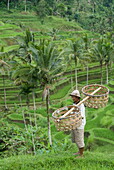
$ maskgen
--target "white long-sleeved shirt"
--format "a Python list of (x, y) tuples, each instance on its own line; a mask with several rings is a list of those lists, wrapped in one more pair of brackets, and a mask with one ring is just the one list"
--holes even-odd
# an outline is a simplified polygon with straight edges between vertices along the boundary
[[(80, 110), (82, 118), (82, 124), (76, 129), (84, 129), (84, 127), (86, 123), (85, 111), (85, 107), (83, 103), (79, 106), (78, 107)], [(72, 104), (75, 105), (77, 104)]]

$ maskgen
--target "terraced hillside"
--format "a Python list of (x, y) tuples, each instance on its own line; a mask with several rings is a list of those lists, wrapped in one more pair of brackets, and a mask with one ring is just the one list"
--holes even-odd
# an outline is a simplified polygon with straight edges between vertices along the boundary
[(33, 31), (36, 41), (41, 38), (48, 38), (46, 39), (54, 38), (56, 41), (59, 40), (58, 43), (61, 41), (66, 41), (66, 39), (67, 39), (79, 36), (85, 34), (83, 33), (88, 33), (89, 35), (89, 37), (98, 37), (99, 35), (95, 33), (84, 30), (76, 23), (74, 22), (69, 22), (64, 19), (57, 17), (51, 16), (46, 18), (44, 24), (42, 25), (40, 21), (36, 15), (34, 14), (24, 13), (26, 14), (18, 13), (11, 14), (3, 13), (1, 11), (0, 20), (0, 46), (4, 46), (5, 47), (5, 51), (7, 51), (18, 48), (17, 40), (18, 40), (17, 36), (24, 36), (25, 32), (25, 30), (29, 28), (32, 32)]
[[(106, 107), (98, 109), (86, 108), (87, 123), (85, 129), (85, 157), (78, 161), (72, 154), (77, 150), (76, 146), (71, 141), (71, 136), (70, 132), (57, 131), (52, 118), (52, 112), (58, 108), (72, 104), (72, 101), (69, 94), (75, 87), (75, 77), (74, 62), (73, 64), (73, 68), (68, 67), (65, 73), (57, 79), (57, 80), (51, 87), (50, 105), (49, 112), (50, 112), (52, 137), (53, 144), (51, 148), (48, 143), (47, 126), (47, 115), (45, 102), (42, 101), (42, 95), (43, 89), (39, 87), (36, 88), (35, 95), (36, 109), (34, 109), (34, 100), (31, 92), (29, 95), (30, 101), (30, 107), (26, 108), (26, 96), (21, 95), (21, 101), (19, 95), (21, 89), (19, 86), (15, 86), (13, 80), (7, 75), (5, 75), (5, 87), (3, 84), (3, 78), (0, 74), (0, 123), (1, 129), (0, 133), (1, 139), (0, 152), (0, 157), (11, 157), (0, 160), (0, 166), (4, 169), (38, 169), (36, 168), (43, 169), (82, 169), (82, 170), (89, 169), (95, 170), (99, 169), (106, 170), (112, 170), (114, 165), (114, 152), (112, 148), (114, 147), (114, 118), (113, 114), (114, 110), (114, 64), (109, 70), (109, 84), (106, 84), (106, 68), (103, 64), (103, 85), (109, 88), (110, 92), (109, 97), (109, 101)], [(68, 38), (79, 36), (86, 32), (75, 23), (71, 22), (69, 23), (62, 19), (54, 17), (47, 17), (43, 26), (35, 15), (30, 14), (14, 15), (15, 14), (7, 15), (5, 14), (3, 19), (3, 15), (0, 16), (0, 46), (4, 46), (5, 52), (18, 48), (16, 35), (24, 35), (26, 28), (30, 28), (34, 33), (37, 41), (40, 38), (54, 38), (53, 28), (56, 28), (56, 43), (63, 42)], [(88, 84), (100, 84), (101, 80), (99, 62), (89, 63)], [(81, 88), (87, 84), (87, 70), (80, 65), (78, 65), (78, 88), (81, 92)], [(9, 109), (4, 111), (4, 86), (5, 88), (6, 103)], [(92, 37), (92, 33), (89, 32), (89, 36)], [(94, 34), (94, 37), (100, 35)]]
[[(60, 99), (65, 97), (68, 91), (72, 90), (71, 77), (74, 79), (75, 79), (75, 76), (73, 70), (71, 75), (71, 71), (67, 71), (69, 72), (64, 73), (64, 75), (58, 79), (58, 81), (54, 84), (53, 85), (51, 89), (51, 100), (55, 100), (59, 98)], [(14, 106), (14, 104), (16, 104), (20, 105), (20, 103), (19, 94), (21, 89), (17, 86), (13, 84), (15, 83), (7, 76), (5, 81), (6, 87), (5, 86), (6, 92), (6, 98), (8, 107)], [(100, 82), (100, 68), (98, 67), (98, 63), (94, 63), (92, 67), (90, 64), (89, 73), (89, 84), (99, 84)], [(78, 75), (78, 80), (79, 86), (83, 86), (86, 85), (86, 77), (87, 75), (86, 71), (87, 70), (83, 71), (80, 69), (79, 68)], [(0, 78), (0, 108), (3, 108), (4, 106), (4, 93), (3, 80), (1, 75)], [(39, 105), (42, 100), (42, 96), (43, 90), (39, 88), (38, 87), (35, 93), (36, 99), (36, 105)], [(103, 78), (104, 84), (106, 81), (106, 72), (105, 67), (104, 65), (103, 74)], [(113, 69), (114, 68), (111, 68), (110, 73), (109, 80), (113, 79), (114, 74)], [(26, 98), (23, 94), (22, 97), (22, 105), (26, 105)], [(30, 100), (30, 105), (33, 106), (33, 104), (32, 93), (29, 94)], [(110, 88), (112, 91), (113, 87), (110, 85), (111, 86)], [(73, 85), (74, 87), (74, 82)]]
[[(85, 135), (87, 135), (86, 144), (87, 144), (87, 148), (91, 148), (92, 143), (102, 142), (106, 144), (107, 143), (113, 145), (113, 133), (114, 127), (113, 116), (114, 104), (113, 106), (114, 100), (114, 89), (113, 80), (109, 81), (109, 85), (104, 85), (109, 88), (110, 92), (110, 98), (109, 103), (107, 107), (96, 110), (97, 109), (86, 108), (87, 120), (86, 131)], [(66, 80), (68, 81), (63, 81), (60, 85), (58, 81), (58, 86), (55, 86), (55, 88), (52, 92), (51, 99), (51, 112), (58, 108), (59, 108), (66, 105), (72, 104), (72, 102), (70, 98), (69, 97), (69, 93), (70, 93), (72, 89), (70, 81), (70, 79)], [(45, 103), (41, 102), (41, 98), (36, 99), (37, 110), (35, 112), (37, 117), (37, 121), (38, 125), (46, 128), (46, 112)], [(8, 114), (6, 121), (7, 121), (12, 124), (17, 125), (20, 127), (24, 127), (24, 123), (23, 116), (21, 112), (18, 113), (18, 109), (17, 109), (16, 113), (12, 113)], [(8, 96), (7, 94), (7, 100), (8, 106), (18, 107), (17, 106), (17, 104), (21, 104), (18, 102), (20, 102), (17, 96), (19, 90), (16, 89), (15, 91), (8, 91), (6, 92), (10, 95)], [(59, 140), (66, 137), (67, 136), (63, 132), (59, 132), (55, 133), (56, 130), (54, 125), (52, 122), (52, 132), (54, 136), (55, 139)], [(86, 86), (86, 80), (84, 80), (86, 76), (86, 72), (84, 78), (80, 74), (84, 75), (84, 72), (79, 72), (79, 78), (78, 76), (79, 83), (78, 85), (80, 90), (85, 84)], [(89, 84), (95, 83), (99, 83), (100, 82), (100, 78), (96, 76), (97, 73), (95, 68), (94, 72), (96, 73), (94, 76), (97, 78), (89, 80)], [(30, 113), (33, 118), (32, 120), (34, 123), (34, 116), (32, 116), (33, 110), (29, 110)], [(114, 74), (110, 74), (110, 79), (112, 79), (113, 75)], [(30, 115), (26, 116), (26, 119), (30, 120), (29, 116)], [(33, 106), (32, 99), (31, 97), (31, 106)], [(25, 104), (23, 99), (23, 105), (27, 105)], [(38, 93), (41, 95), (42, 91)], [(38, 95), (37, 91), (35, 95)], [(2, 100), (1, 104), (4, 101)], [(105, 138), (105, 134), (106, 136), (106, 141)], [(105, 83), (105, 79), (104, 77), (104, 81)], [(13, 89), (14, 90), (12, 87), (11, 90)], [(4, 94), (0, 95), (3, 96), (3, 95)], [(91, 78), (91, 73), (90, 76)]]

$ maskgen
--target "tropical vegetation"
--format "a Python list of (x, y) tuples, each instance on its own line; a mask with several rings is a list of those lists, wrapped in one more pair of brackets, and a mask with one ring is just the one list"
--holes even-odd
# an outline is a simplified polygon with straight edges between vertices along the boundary
[[(114, 45), (113, 37), (114, 35), (113, 28), (113, 10), (114, 4), (113, 0), (100, 0), (102, 2), (90, 0), (86, 1), (82, 0), (73, 0), (69, 1), (65, 0), (22, 0), (4, 0), (0, 2), (0, 159), (0, 167), (3, 169), (75, 169), (113, 169), (114, 165), (114, 153), (112, 148), (114, 147), (114, 118), (113, 114), (114, 108)], [(71, 142), (70, 131), (65, 132), (57, 130), (53, 121), (52, 114), (55, 110), (64, 106), (72, 105), (72, 101), (69, 94), (72, 90), (77, 89), (81, 90), (84, 86), (89, 84), (101, 84), (107, 87), (110, 91), (108, 104), (105, 108), (95, 109), (86, 107), (86, 113), (87, 123), (85, 127), (85, 157), (81, 159), (77, 159), (72, 155), (77, 149), (75, 145)], [(82, 99), (84, 97), (81, 93)]]

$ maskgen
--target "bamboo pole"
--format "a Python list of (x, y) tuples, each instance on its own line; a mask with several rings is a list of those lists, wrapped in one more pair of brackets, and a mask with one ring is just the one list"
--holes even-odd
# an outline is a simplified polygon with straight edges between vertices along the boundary
[[(61, 118), (59, 119), (64, 118), (71, 112), (76, 108), (74, 107), (73, 106), (70, 110), (60, 117)], [(87, 100), (90, 96), (88, 96), (86, 97), (75, 106), (78, 106), (80, 105)], [(95, 91), (90, 94), (91, 95), (93, 95), (101, 89), (101, 87), (99, 87), (99, 88), (95, 90)]]

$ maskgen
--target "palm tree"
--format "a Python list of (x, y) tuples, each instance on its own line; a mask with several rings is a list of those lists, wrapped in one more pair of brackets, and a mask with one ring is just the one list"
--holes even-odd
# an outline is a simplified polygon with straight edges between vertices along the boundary
[(44, 88), (43, 95), (43, 99), (47, 100), (46, 101), (47, 115), (48, 129), (48, 133), (50, 147), (52, 145), (51, 132), (50, 122), (49, 107), (50, 102), (49, 101), (50, 95), (50, 91), (51, 85), (55, 79), (56, 78), (61, 75), (64, 70), (63, 57), (61, 55), (62, 53), (58, 51), (53, 42), (44, 40), (40, 40), (39, 44), (31, 46), (31, 50), (32, 60), (34, 63), (37, 70), (39, 68), (38, 78), (41, 84)]
[(30, 94), (37, 85), (37, 80), (35, 76), (35, 71), (31, 64), (32, 63), (27, 63), (25, 58), (25, 60), (21, 58), (19, 59), (15, 57), (13, 60), (15, 62), (15, 66), (13, 66), (12, 71), (12, 79), (14, 80), (14, 84), (20, 87), (20, 94), (24, 94), (26, 97), (26, 103), (29, 109), (29, 102), (30, 104), (29, 96), (29, 92)]
[(11, 52), (12, 56), (12, 62), (13, 60), (12, 69), (12, 79), (13, 79), (15, 84), (19, 86), (21, 90), (20, 93), (24, 94), (26, 97), (26, 103), (29, 108), (29, 93), (33, 92), (32, 91), (32, 88), (34, 88), (34, 83), (30, 83), (33, 81), (32, 77), (34, 73), (33, 72), (34, 69), (33, 68), (31, 61), (32, 61), (32, 57), (30, 53), (29, 44), (33, 44), (34, 42), (34, 34), (31, 34), (33, 33), (29, 31), (31, 30), (26, 30), (26, 33), (25, 37), (18, 36), (17, 38), (19, 45), (19, 49), (15, 52), (16, 51)]
[(104, 44), (103, 46), (104, 41), (102, 36), (97, 40), (93, 41), (93, 45), (94, 43), (93, 48), (92, 50), (93, 54), (97, 60), (100, 64), (101, 72), (100, 70), (101, 74), (101, 85), (103, 81), (102, 80), (102, 69), (105, 58), (106, 57), (105, 53)]
[(108, 79), (109, 75), (108, 77), (109, 72), (108, 74), (109, 70), (109, 63), (112, 61), (114, 61), (114, 46), (112, 42), (111, 43), (110, 38), (109, 40), (107, 36), (105, 39), (105, 45), (106, 55), (105, 59), (106, 69), (106, 84), (108, 84)]
[[(30, 75), (32, 80), (36, 78), (36, 81), (39, 81), (41, 85), (44, 89), (45, 97), (47, 109), (47, 113), (48, 131), (49, 141), (50, 145), (52, 145), (51, 132), (50, 124), (49, 107), (49, 92), (50, 86), (49, 84), (53, 83), (53, 80), (59, 76), (61, 75), (61, 73), (65, 67), (63, 67), (63, 59), (61, 56), (62, 53), (58, 51), (54, 44), (48, 40), (47, 41), (43, 40), (40, 40), (38, 45), (35, 45), (34, 40), (33, 34), (29, 31), (26, 31), (26, 36), (23, 38), (19, 38), (20, 47), (18, 53), (16, 54), (18, 65), (17, 69), (16, 70), (17, 78), (22, 80), (21, 81), (21, 82), (25, 81), (27, 78), (27, 84), (28, 82), (28, 76)], [(29, 71), (24, 73), (24, 71), (20, 71), (21, 69), (23, 70), (23, 64), (24, 66), (26, 62), (26, 69), (25, 70), (29, 69)], [(26, 74), (28, 74), (29, 75), (27, 76)], [(27, 68), (27, 67), (29, 67), (31, 68)], [(32, 77), (35, 76), (35, 78)]]
[(87, 34), (86, 33), (83, 37), (84, 44), (83, 53), (85, 56), (87, 68), (87, 76), (86, 83), (88, 86), (88, 74), (89, 72), (88, 61), (90, 61), (90, 53), (89, 55), (90, 42)]
[(65, 50), (65, 53), (69, 54), (74, 62), (75, 64), (75, 76), (76, 88), (76, 90), (78, 86), (77, 75), (77, 69), (78, 63), (82, 61), (83, 60), (84, 62), (83, 58), (84, 59), (82, 55), (83, 49), (82, 51), (81, 39), (76, 39), (78, 40), (69, 40), (68, 42), (68, 46)]
[(107, 82), (108, 80), (108, 66), (107, 64), (109, 63), (111, 55), (112, 55), (113, 46), (112, 46), (111, 42), (108, 42), (104, 36), (101, 36), (98, 40), (93, 42), (94, 44), (92, 51), (93, 51), (93, 55), (96, 57), (97, 61), (99, 61), (101, 69), (101, 85), (103, 81), (102, 78), (102, 68), (104, 63), (106, 63), (107, 67)]
[(45, 19), (47, 12), (48, 14), (47, 2), (44, 0), (40, 0), (36, 8), (36, 13), (39, 18), (41, 22), (42, 25), (44, 22), (44, 17)]
[(73, 91), (73, 75), (72, 77), (73, 73), (73, 69), (72, 60), (72, 55), (69, 55), (69, 52), (67, 52), (67, 48), (65, 48), (67, 47), (63, 48), (63, 54), (62, 54), (64, 57), (64, 63), (66, 63), (66, 68), (70, 67), (71, 72), (70, 70), (71, 74), (71, 88)]

